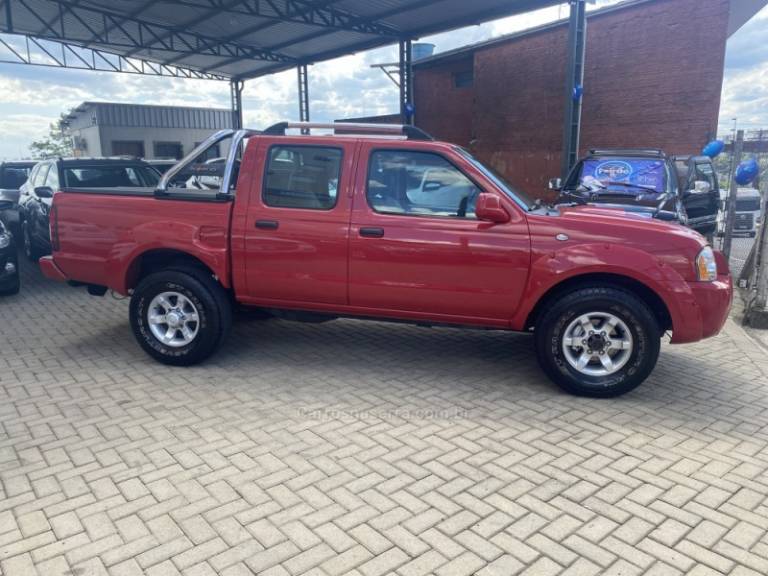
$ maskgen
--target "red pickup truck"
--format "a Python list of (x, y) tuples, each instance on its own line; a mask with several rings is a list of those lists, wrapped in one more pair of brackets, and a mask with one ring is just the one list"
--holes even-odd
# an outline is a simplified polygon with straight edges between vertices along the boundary
[(312, 321), (343, 316), (533, 332), (538, 359), (547, 376), (572, 393), (599, 397), (616, 396), (634, 388), (648, 376), (658, 359), (661, 335), (670, 330), (672, 343), (694, 342), (716, 334), (725, 322), (733, 295), (726, 260), (692, 230), (618, 210), (581, 205), (550, 207), (533, 201), (459, 146), (435, 141), (417, 128), (397, 125), (334, 125), (282, 123), (263, 131), (223, 131), (214, 135), (164, 175), (158, 189), (61, 189), (54, 194), (51, 218), (52, 256), (40, 260), (45, 276), (87, 287), (95, 295), (110, 290), (131, 296), (130, 323), (140, 345), (159, 362), (188, 366), (209, 357), (224, 340), (235, 308), (254, 307), (281, 317)]

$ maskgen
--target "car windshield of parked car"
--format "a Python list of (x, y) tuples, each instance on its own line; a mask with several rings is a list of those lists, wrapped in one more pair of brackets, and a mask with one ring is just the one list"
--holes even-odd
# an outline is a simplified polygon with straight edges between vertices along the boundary
[(596, 193), (602, 192), (636, 194), (649, 192), (659, 194), (666, 192), (667, 169), (664, 160), (658, 159), (616, 157), (608, 158), (602, 158), (588, 158), (582, 162), (578, 180), (580, 186)]
[(25, 167), (5, 167), (2, 171), (2, 175), (0, 179), (0, 188), (7, 190), (18, 190), (28, 178), (31, 168)]
[(65, 187), (72, 188), (98, 188), (121, 187), (155, 187), (159, 181), (159, 173), (154, 169), (148, 166), (89, 166), (66, 168), (64, 170)]
[(535, 201), (524, 192), (512, 186), (506, 179), (506, 178), (494, 169), (482, 163), (466, 150), (460, 147), (454, 147), (459, 153), (502, 191), (524, 209), (529, 210), (533, 209), (535, 205)]

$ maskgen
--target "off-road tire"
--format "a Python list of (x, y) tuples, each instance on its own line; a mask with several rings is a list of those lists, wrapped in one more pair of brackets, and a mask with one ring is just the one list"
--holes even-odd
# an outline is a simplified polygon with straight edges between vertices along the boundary
[[(133, 293), (130, 304), (130, 322), (135, 337), (142, 348), (151, 356), (162, 363), (177, 366), (190, 366), (201, 362), (213, 354), (226, 338), (232, 324), (232, 306), (227, 293), (208, 271), (192, 267), (177, 267), (148, 275), (140, 281)], [(156, 338), (149, 327), (148, 308), (153, 298), (163, 292), (177, 292), (187, 297), (196, 307), (199, 317), (199, 325), (196, 337), (187, 345), (177, 348), (166, 345)]]
[(37, 263), (44, 253), (36, 246), (29, 233), (29, 225), (25, 220), (21, 225), (22, 244), (24, 253), (27, 259), (33, 263)]
[[(599, 398), (615, 397), (631, 391), (643, 382), (655, 367), (659, 355), (661, 332), (657, 319), (646, 303), (632, 293), (622, 289), (608, 286), (587, 286), (561, 295), (548, 304), (535, 326), (536, 353), (540, 365), (549, 378), (564, 390), (575, 395)], [(589, 376), (578, 371), (566, 361), (562, 343), (565, 329), (575, 318), (592, 312), (605, 312), (620, 318), (630, 330), (634, 345), (627, 364), (615, 373), (604, 376)]]

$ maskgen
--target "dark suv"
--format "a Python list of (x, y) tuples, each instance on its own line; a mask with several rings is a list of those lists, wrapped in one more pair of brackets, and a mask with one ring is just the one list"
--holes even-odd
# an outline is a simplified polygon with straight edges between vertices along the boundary
[[(663, 151), (654, 149), (614, 149), (606, 150), (594, 149), (575, 165), (562, 185), (558, 178), (550, 181), (550, 188), (559, 190), (562, 202), (595, 203), (663, 220), (674, 221), (687, 225), (705, 235), (710, 235), (714, 232), (717, 216), (719, 195), (714, 170), (708, 158), (700, 157), (669, 157)], [(703, 174), (709, 168), (709, 177), (705, 178)]]
[(0, 219), (0, 295), (15, 294), (19, 292), (20, 284), (16, 247), (12, 233)]
[(53, 195), (59, 189), (85, 190), (97, 188), (146, 188), (154, 190), (160, 179), (160, 173), (146, 162), (138, 159), (96, 158), (59, 158), (40, 162), (33, 168), (28, 180), (21, 188), (20, 209), (22, 239), (26, 256), (31, 260), (36, 261), (42, 256), (51, 253), (49, 222), (49, 213)]
[(28, 177), (31, 170), (37, 161), (11, 161), (0, 163), (0, 217), (7, 226), (17, 231), (19, 222), (18, 205), (20, 189)]

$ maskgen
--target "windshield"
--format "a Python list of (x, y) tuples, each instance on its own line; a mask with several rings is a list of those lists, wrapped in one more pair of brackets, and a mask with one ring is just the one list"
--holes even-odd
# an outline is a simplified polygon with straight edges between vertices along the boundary
[(64, 169), (65, 186), (69, 188), (97, 188), (120, 187), (154, 187), (158, 184), (160, 176), (156, 170), (148, 166), (137, 165), (133, 166), (116, 166), (102, 165), (100, 166), (87, 166)]
[(651, 192), (658, 194), (665, 193), (667, 186), (667, 172), (665, 163), (662, 159), (624, 158), (588, 158), (582, 162), (578, 178), (578, 185), (594, 191), (606, 190), (610, 193), (616, 192), (623, 193)]
[(534, 200), (530, 198), (527, 194), (513, 187), (502, 175), (492, 168), (485, 165), (475, 158), (466, 150), (460, 147), (454, 147), (460, 154), (488, 178), (500, 189), (519, 205), (527, 210), (531, 210), (534, 206)]

